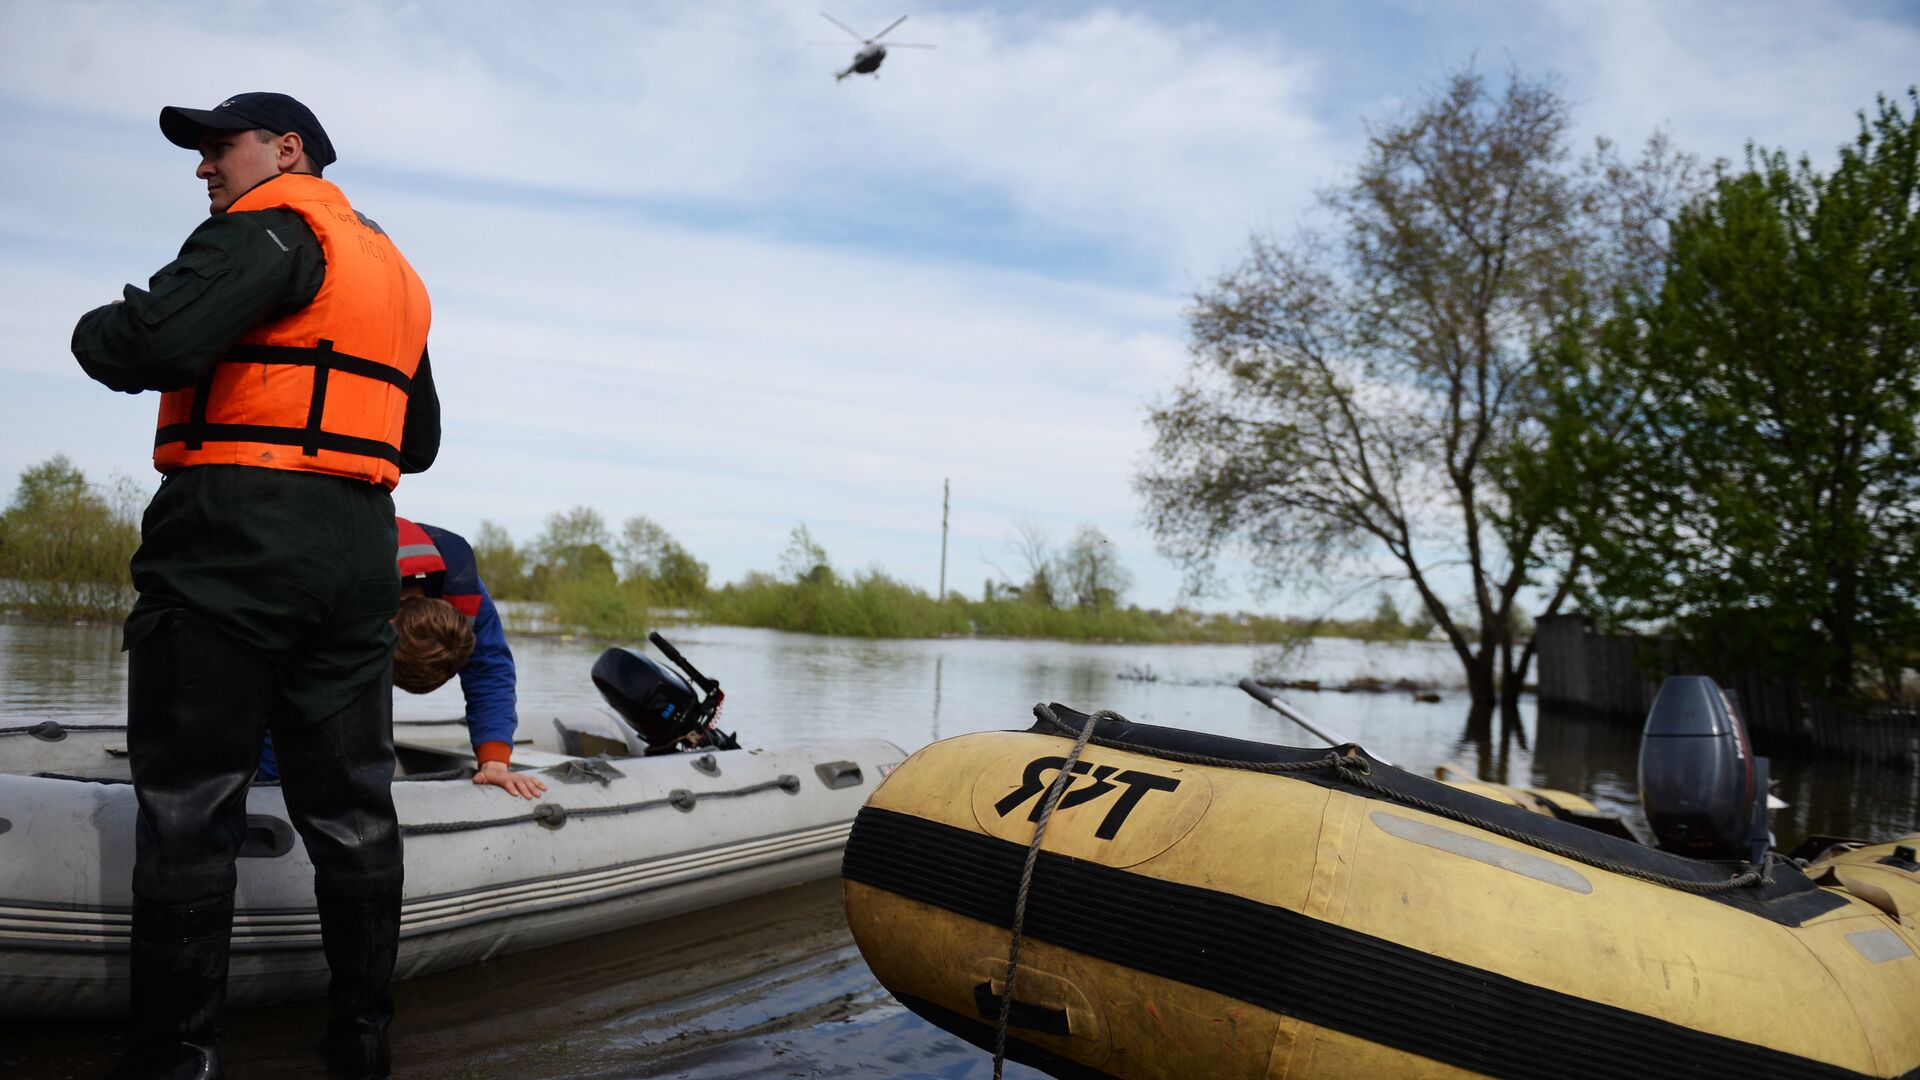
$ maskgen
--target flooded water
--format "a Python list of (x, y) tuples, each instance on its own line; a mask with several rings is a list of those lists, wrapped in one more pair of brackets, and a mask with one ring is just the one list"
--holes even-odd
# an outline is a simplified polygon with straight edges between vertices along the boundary
[[(404, 1075), (436, 1077), (988, 1076), (988, 1056), (928, 1025), (895, 1004), (863, 965), (839, 914), (837, 883), (822, 883), (688, 917), (401, 984), (395, 1038), (397, 1065)], [(722, 627), (689, 627), (667, 632), (680, 651), (728, 691), (722, 724), (749, 745), (849, 736), (883, 737), (908, 750), (964, 732), (1028, 726), (1036, 701), (1114, 710), (1134, 720), (1298, 746), (1316, 741), (1233, 687), (1263, 660), (1254, 647), (1093, 645), (1001, 640), (861, 641)], [(1317, 722), (1412, 771), (1455, 761), (1488, 780), (1573, 791), (1640, 824), (1635, 787), (1638, 734), (1632, 727), (1537, 714), (1529, 701), (1517, 726), (1477, 738), (1467, 729), (1465, 692), (1443, 689), (1438, 703), (1416, 703), (1409, 694), (1292, 693), (1287, 699)], [(0, 625), (0, 722), (122, 714), (126, 676), (116, 628)], [(1920, 771), (1846, 761), (1806, 761), (1774, 756), (1775, 790), (1792, 805), (1774, 818), (1781, 847), (1814, 833), (1882, 838), (1911, 831), (1920, 817)], [(606, 643), (523, 636), (515, 639), (523, 727), (601, 705), (586, 673)], [(310, 1075), (324, 1009), (297, 1004), (230, 1013), (226, 1046), (237, 1076)], [(1452, 655), (1440, 645), (1322, 640), (1291, 662), (1286, 674), (1336, 685), (1361, 677), (1447, 684), (1458, 679)], [(9, 1075), (94, 1076), (105, 1071), (119, 1034), (110, 1025), (55, 1025), (27, 1031), (0, 1029), (0, 1071)], [(443, 719), (461, 714), (457, 685), (423, 697), (398, 696), (397, 719)], [(1037, 1075), (1010, 1064), (1008, 1076)]]

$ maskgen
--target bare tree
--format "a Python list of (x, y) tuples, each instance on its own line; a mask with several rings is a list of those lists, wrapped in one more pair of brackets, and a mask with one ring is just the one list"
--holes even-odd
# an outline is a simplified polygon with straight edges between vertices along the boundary
[(1157, 538), (1194, 573), (1205, 573), (1225, 547), (1248, 551), (1268, 580), (1295, 584), (1361, 561), (1388, 557), (1446, 635), (1464, 670), (1478, 718), (1515, 705), (1531, 659), (1531, 644), (1515, 641), (1515, 605), (1522, 588), (1533, 583), (1549, 593), (1548, 611), (1561, 605), (1571, 552), (1547, 566), (1546, 518), (1513, 501), (1509, 466), (1542, 446), (1544, 405), (1535, 353), (1567, 309), (1605, 296), (1623, 277), (1651, 264), (1646, 247), (1667, 202), (1685, 195), (1676, 168), (1692, 165), (1656, 140), (1638, 166), (1623, 166), (1605, 145), (1586, 163), (1573, 163), (1564, 141), (1568, 107), (1550, 84), (1513, 74), (1497, 93), (1469, 69), (1454, 75), (1410, 115), (1375, 129), (1353, 182), (1322, 197), (1338, 228), (1336, 237), (1307, 234), (1290, 245), (1256, 238), (1245, 262), (1198, 296), (1189, 316), (1194, 361), (1183, 384), (1151, 413), (1157, 436), (1154, 458), (1138, 479)]
[(1015, 587), (1022, 599), (1056, 608), (1062, 599), (1057, 581), (1051, 529), (1038, 520), (1028, 516), (1015, 520), (1013, 537), (1007, 542), (1025, 576)]

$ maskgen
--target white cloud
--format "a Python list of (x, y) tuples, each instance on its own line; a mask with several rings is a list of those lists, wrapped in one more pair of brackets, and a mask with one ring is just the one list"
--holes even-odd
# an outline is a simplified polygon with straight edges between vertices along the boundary
[[(806, 519), (844, 567), (878, 564), (930, 587), (937, 572), (939, 481), (956, 485), (950, 582), (976, 590), (1017, 515), (1097, 523), (1119, 542), (1151, 604), (1171, 601), (1176, 578), (1139, 531), (1130, 475), (1147, 442), (1143, 410), (1183, 366), (1181, 294), (1234, 260), (1250, 228), (1286, 229), (1359, 147), (1359, 118), (1409, 98), (1475, 49), (1494, 71), (1504, 56), (1561, 70), (1584, 128), (1632, 141), (1666, 122), (1684, 146), (1734, 156), (1745, 138), (1820, 153), (1851, 134), (1851, 112), (1910, 81), (1916, 29), (1850, 5), (1515, 4), (1474, 15), (1364, 5), (1321, 27), (1286, 7), (1237, 27), (1109, 9), (979, 8), (917, 12), (894, 36), (939, 46), (890, 56), (879, 81), (830, 78), (851, 51), (801, 44), (838, 35), (809, 9), (755, 1), (684, 5), (566, 4), (62, 4), (16, 1), (0, 8), (0, 206), (0, 402), (0, 476), (63, 449), (91, 472), (141, 471), (153, 405), (87, 384), (65, 354), (74, 317), (164, 262), (204, 208), (188, 156), (157, 137), (159, 104), (210, 105), (235, 90), (284, 88), (313, 104), (346, 155), (332, 175), (397, 237), (432, 288), (448, 443), (440, 465), (400, 489), (405, 510), (459, 528), (492, 516), (527, 537), (547, 511), (579, 503), (656, 517), (726, 577), (771, 564), (793, 522)], [(869, 7), (835, 13), (871, 31), (899, 13)]]
[(910, 227), (916, 207), (944, 216), (977, 202), (988, 212), (1011, 207), (1024, 230), (1094, 242), (1162, 266), (1169, 255), (1206, 271), (1274, 201), (1302, 201), (1331, 167), (1326, 135), (1301, 102), (1313, 65), (1285, 55), (1274, 38), (1238, 42), (1209, 29), (1102, 11), (1067, 19), (982, 13), (932, 14), (906, 24), (938, 50), (895, 53), (878, 83), (830, 78), (842, 55), (800, 43), (833, 31), (807, 10), (761, 2), (648, 8), (609, 4), (503, 8), (466, 4), (355, 4), (241, 19), (217, 8), (20, 3), (5, 14), (0, 89), (37, 107), (149, 124), (159, 102), (207, 106), (240, 87), (285, 87), (315, 108), (346, 155), (342, 171), (373, 167), (425, 178), (745, 212), (821, 214), (858, 223), (872, 204), (879, 229)]
[(1897, 97), (1920, 78), (1920, 32), (1909, 7), (1906, 21), (1875, 16), (1875, 10), (1892, 15), (1896, 7), (1831, 2), (1807, 3), (1764, 0), (1736, 5), (1666, 4), (1643, 0), (1595, 4), (1558, 0), (1551, 5), (1571, 89), (1581, 105), (1582, 126), (1634, 144), (1659, 125), (1672, 130), (1678, 146), (1741, 165), (1746, 141), (1831, 162), (1833, 149), (1855, 135), (1854, 113), (1871, 107), (1876, 93)]

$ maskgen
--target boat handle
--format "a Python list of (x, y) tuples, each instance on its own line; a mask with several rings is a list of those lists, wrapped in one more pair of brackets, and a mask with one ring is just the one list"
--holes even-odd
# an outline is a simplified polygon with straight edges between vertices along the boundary
[(815, 765), (815, 772), (828, 789), (838, 789), (862, 785), (863, 775), (858, 764), (851, 761), (836, 761)]
[[(1010, 1027), (1017, 1027), (1045, 1034), (1064, 1036), (1072, 1036), (1067, 1009), (1037, 1004), (1015, 999), (1009, 1012), (1008, 1023)], [(977, 1012), (988, 1021), (998, 1020), (1003, 995), (994, 994), (991, 981), (983, 981), (974, 987), (974, 996)]]
[(246, 818), (246, 832), (238, 856), (245, 858), (269, 858), (278, 857), (292, 850), (294, 838), (294, 832), (288, 823), (272, 815), (248, 814)]

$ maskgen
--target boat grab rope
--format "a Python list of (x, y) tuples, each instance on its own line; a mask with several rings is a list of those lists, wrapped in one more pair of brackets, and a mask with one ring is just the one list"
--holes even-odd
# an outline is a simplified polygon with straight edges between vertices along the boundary
[[(1043, 837), (1053, 812), (1071, 783), (1072, 771), (1089, 740), (1098, 718), (1124, 719), (1109, 711), (1101, 710), (1078, 732), (1074, 745), (1044, 795), (1037, 814), (1034, 834), (1028, 846), (1015, 899), (1007, 966), (1006, 982), (995, 1025), (995, 1045), (992, 1064), (992, 1080), (1002, 1080), (1007, 1029), (1010, 1018), (1018, 971), (1018, 960), (1027, 903)], [(1065, 730), (1064, 726), (1049, 712), (1046, 717)]]
[[(1104, 747), (1179, 762), (1205, 766), (1268, 773), (1329, 769), (1342, 780), (1394, 802), (1487, 831), (1525, 845), (1602, 870), (1681, 891), (1702, 894), (1718, 893), (1772, 883), (1768, 871), (1775, 857), (1771, 852), (1760, 865), (1741, 863), (1742, 873), (1720, 881), (1702, 882), (1678, 878), (1584, 852), (1577, 848), (1480, 818), (1475, 815), (1389, 788), (1370, 778), (1371, 766), (1349, 746), (1337, 747), (1327, 758), (1293, 763), (1247, 762), (1133, 744), (1117, 739), (1094, 737), (1089, 741)], [(1085, 741), (1085, 730), (1097, 725), (1088, 722), (1078, 734), (1045, 704), (1034, 707), (1037, 718), (1065, 734), (1077, 734)], [(1107, 709), (1094, 717), (1129, 722)]]
[(126, 724), (77, 725), (73, 724), (62, 724), (51, 719), (31, 725), (8, 727), (0, 727), (0, 736), (19, 735), (31, 735), (47, 741), (58, 741), (65, 738), (66, 732), (77, 731), (127, 731)]
[(785, 773), (776, 779), (732, 789), (696, 792), (688, 789), (675, 789), (663, 797), (607, 806), (575, 808), (571, 809), (556, 803), (542, 803), (526, 814), (480, 820), (403, 824), (398, 828), (402, 836), (433, 835), (532, 823), (551, 829), (558, 829), (571, 819), (620, 815), (671, 806), (682, 811), (691, 811), (699, 801), (740, 797), (777, 788), (796, 795), (802, 786), (797, 776)]

